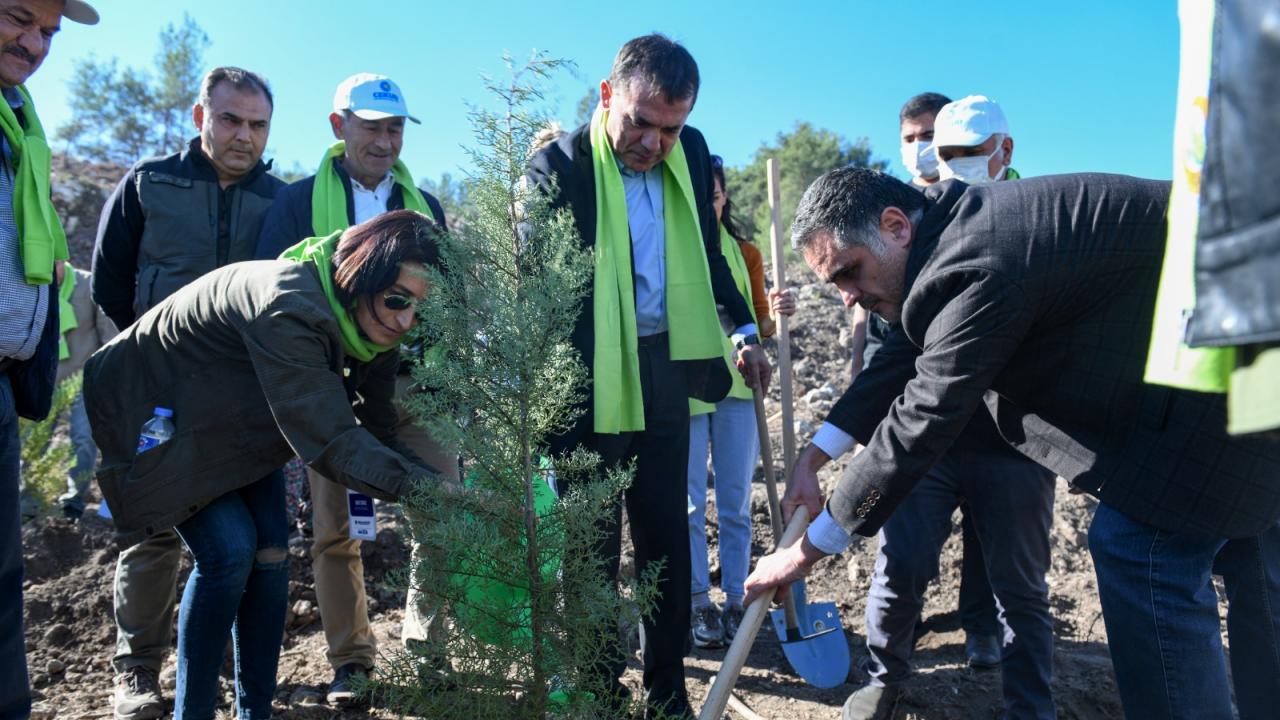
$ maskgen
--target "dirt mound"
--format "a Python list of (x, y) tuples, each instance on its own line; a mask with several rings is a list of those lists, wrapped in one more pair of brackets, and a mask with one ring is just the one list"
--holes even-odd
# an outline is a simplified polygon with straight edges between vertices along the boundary
[[(26, 608), (28, 658), (37, 695), (37, 718), (109, 718), (115, 629), (112, 623), (112, 582), (116, 552), (108, 523), (89, 515), (79, 524), (43, 519), (24, 528), (27, 567)], [(1121, 718), (1085, 535), (1095, 503), (1085, 496), (1069, 495), (1059, 482), (1053, 533), (1053, 557), (1049, 580), (1056, 643), (1054, 689), (1061, 719), (1099, 720)], [(927, 594), (925, 612), (932, 630), (922, 637), (913, 660), (917, 673), (909, 682), (893, 718), (977, 720), (1001, 715), (999, 672), (970, 670), (965, 664), (962, 635), (954, 616), (962, 555), (957, 532), (942, 551), (940, 576)], [(295, 535), (290, 545), (291, 571), (288, 626), (280, 664), (277, 710), (283, 718), (395, 717), (387, 711), (340, 712), (321, 703), (330, 675), (309, 566), (310, 539)], [(848, 379), (849, 317), (834, 295), (813, 284), (799, 287), (800, 315), (793, 333), (799, 439), (803, 443), (816, 428)], [(777, 639), (767, 629), (758, 637), (738, 687), (739, 694), (757, 713), (770, 718), (836, 718), (851, 685), (821, 691), (806, 685), (790, 671)], [(380, 535), (363, 548), (374, 630), (384, 651), (396, 648), (404, 595), (390, 582), (409, 557), (396, 507), (381, 505)], [(875, 554), (874, 540), (820, 563), (809, 583), (809, 598), (837, 602), (854, 662), (865, 654), (863, 628), (864, 598)], [(691, 699), (700, 706), (724, 651), (697, 650), (687, 661)], [(758, 474), (752, 502), (757, 556), (771, 547), (764, 487)], [(775, 457), (780, 457), (777, 383), (767, 404), (775, 439)], [(829, 491), (843, 470), (843, 461), (826, 469), (821, 480)], [(712, 492), (707, 526), (713, 547), (718, 536)], [(639, 662), (634, 659), (626, 681), (640, 688)], [(171, 698), (173, 654), (161, 678)], [(229, 683), (224, 680), (224, 701), (229, 704)], [(718, 564), (712, 559), (713, 581), (718, 579)], [(798, 267), (792, 277), (810, 279)]]
[(67, 236), (71, 261), (74, 266), (86, 270), (90, 268), (95, 237), (101, 212), (107, 198), (128, 169), (111, 163), (98, 163), (81, 160), (67, 155), (58, 154), (53, 157), (51, 172), (51, 192), (55, 208), (62, 222)]

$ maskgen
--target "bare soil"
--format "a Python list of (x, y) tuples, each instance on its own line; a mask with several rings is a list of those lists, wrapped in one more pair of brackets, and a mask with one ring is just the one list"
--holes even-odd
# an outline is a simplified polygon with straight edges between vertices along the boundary
[[(111, 716), (113, 628), (112, 583), (117, 552), (108, 523), (89, 514), (80, 524), (57, 519), (37, 520), (24, 528), (27, 659), (32, 676), (38, 718), (107, 718)], [(1054, 693), (1063, 720), (1108, 720), (1121, 717), (1091, 563), (1084, 541), (1095, 503), (1085, 496), (1068, 494), (1060, 480), (1052, 538), (1052, 566), (1048, 577), (1056, 639)], [(928, 593), (925, 615), (933, 630), (921, 638), (914, 659), (915, 671), (894, 714), (894, 719), (987, 719), (1001, 716), (999, 671), (973, 671), (965, 665), (962, 634), (954, 615), (962, 559), (957, 531), (942, 552), (940, 576)], [(278, 678), (277, 710), (281, 718), (388, 718), (396, 716), (384, 710), (340, 711), (323, 705), (323, 693), (331, 675), (315, 601), (306, 540), (296, 535), (291, 545), (290, 614)], [(836, 298), (815, 285), (800, 287), (800, 312), (793, 332), (797, 417), (801, 443), (814, 431), (848, 379), (848, 317)], [(834, 718), (853, 684), (822, 691), (806, 685), (791, 671), (773, 633), (767, 627), (757, 639), (738, 686), (739, 696), (763, 718)], [(876, 550), (873, 540), (820, 564), (808, 582), (810, 599), (836, 601), (855, 664), (865, 654), (863, 630), (864, 598)], [(396, 647), (404, 595), (385, 584), (389, 572), (408, 561), (407, 547), (397, 531), (394, 509), (385, 509), (378, 540), (364, 546), (372, 622), (383, 649)], [(687, 661), (688, 688), (695, 707), (701, 705), (724, 652), (697, 650)], [(771, 547), (764, 487), (758, 472), (752, 500), (757, 556)], [(775, 457), (781, 457), (776, 382), (768, 406), (775, 434)], [(828, 490), (839, 477), (845, 463), (833, 463), (822, 476)], [(173, 670), (172, 654), (161, 679), (171, 702)], [(634, 658), (626, 680), (638, 691), (640, 683), (639, 663)], [(224, 704), (220, 717), (230, 717), (230, 684), (224, 679)], [(713, 550), (717, 535), (713, 508), (707, 519)], [(712, 559), (713, 582), (718, 579), (718, 564)]]

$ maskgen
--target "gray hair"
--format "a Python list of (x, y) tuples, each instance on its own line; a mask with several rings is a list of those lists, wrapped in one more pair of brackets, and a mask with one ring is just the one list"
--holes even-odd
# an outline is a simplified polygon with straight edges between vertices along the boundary
[(879, 258), (884, 252), (884, 243), (878, 231), (881, 213), (888, 207), (896, 207), (915, 222), (924, 208), (925, 200), (923, 194), (890, 175), (871, 169), (850, 166), (828, 171), (811, 184), (800, 200), (792, 226), (792, 246), (802, 252), (819, 233), (830, 232), (837, 248), (864, 247)]
[(274, 108), (273, 96), (266, 80), (259, 74), (235, 66), (222, 66), (212, 70), (203, 77), (199, 97), (199, 104), (208, 109), (211, 105), (211, 93), (218, 84), (225, 82), (243, 92), (257, 91), (263, 94), (270, 105)]

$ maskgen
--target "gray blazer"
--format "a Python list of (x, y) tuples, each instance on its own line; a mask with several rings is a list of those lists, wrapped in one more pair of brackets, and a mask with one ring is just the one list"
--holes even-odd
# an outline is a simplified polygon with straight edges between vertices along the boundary
[(1225, 431), (1225, 396), (1193, 393), (1144, 384), (1143, 377), (1166, 232), (1165, 213), (1170, 184), (1115, 175), (1076, 174), (970, 187), (953, 180), (926, 190), (927, 206), (910, 250), (902, 324), (832, 410), (827, 420), (868, 446), (853, 460), (828, 504), (832, 515), (847, 531), (870, 536), (950, 445), (975, 411), (991, 412), (1002, 436), (1024, 454), (1132, 518), (1166, 530), (1220, 537), (1254, 536), (1280, 519), (1280, 445), (1229, 437)]

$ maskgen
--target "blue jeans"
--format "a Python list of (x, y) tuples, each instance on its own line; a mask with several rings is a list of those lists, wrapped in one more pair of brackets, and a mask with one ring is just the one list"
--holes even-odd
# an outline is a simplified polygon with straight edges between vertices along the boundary
[(0, 373), (0, 720), (19, 720), (27, 718), (31, 707), (30, 689), (26, 663), (23, 623), (23, 565), (20, 530), (19, 471), (19, 426), (11, 384), (7, 374)]
[(1163, 531), (1134, 520), (1103, 503), (1097, 509), (1088, 535), (1118, 688), (1127, 718), (1233, 719), (1231, 691), (1221, 639), (1217, 597), (1210, 575), (1222, 574), (1230, 602), (1227, 619), (1236, 704), (1240, 719), (1274, 718), (1280, 710), (1280, 523), (1256, 537), (1230, 540)]
[(93, 477), (98, 453), (98, 449), (93, 440), (90, 426), (84, 402), (84, 396), (81, 392), (69, 409), (68, 422), (68, 431), (74, 453), (74, 463), (69, 471), (67, 481), (67, 491), (58, 497), (64, 511), (80, 515), (84, 509), (84, 492)]
[(879, 531), (880, 548), (867, 600), (866, 617), (870, 683), (883, 686), (901, 682), (909, 675), (915, 625), (920, 616), (925, 588), (937, 576), (939, 552), (952, 530), (952, 514), (964, 498), (981, 546), (989, 580), (998, 604), (1002, 641), (1001, 675), (1007, 718), (1055, 718), (1051, 689), (1053, 642), (1046, 575), (1050, 559), (1049, 535), (1055, 486), (1052, 473), (1024, 458), (1006, 453), (952, 448), (916, 486)]
[(718, 403), (714, 412), (692, 416), (690, 420), (690, 443), (688, 467), (688, 493), (694, 508), (688, 521), (691, 562), (691, 594), (707, 593), (710, 587), (708, 552), (705, 529), (707, 497), (707, 456), (709, 443), (714, 471), (721, 570), (720, 585), (729, 603), (741, 605), (744, 595), (744, 586), (750, 564), (751, 540), (750, 498), (752, 477), (759, 451), (759, 441), (753, 400), (728, 398)]
[(238, 719), (269, 719), (276, 685), (276, 673), (286, 613), (288, 572), (287, 531), (283, 474), (278, 471), (244, 488), (223, 495), (175, 528), (194, 558), (194, 567), (186, 585), (179, 610), (177, 679), (174, 720), (212, 720), (218, 698), (218, 677), (229, 633), (234, 643)]

